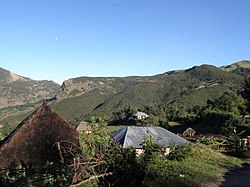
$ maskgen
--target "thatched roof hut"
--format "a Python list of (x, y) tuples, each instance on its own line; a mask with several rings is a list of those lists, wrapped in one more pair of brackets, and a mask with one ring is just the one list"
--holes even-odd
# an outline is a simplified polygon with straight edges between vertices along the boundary
[(184, 131), (182, 135), (185, 137), (194, 137), (194, 136), (196, 132), (195, 130), (189, 127), (190, 128), (188, 128)]
[(52, 110), (50, 106), (44, 105), (40, 107), (28, 117), (18, 125), (18, 126), (9, 136), (5, 138), (0, 146), (0, 169), (5, 169), (14, 167), (21, 164), (30, 167), (34, 169), (43, 166), (47, 161), (55, 163), (66, 162), (69, 155), (63, 148), (67, 148), (67, 151), (74, 151), (79, 146), (79, 142), (77, 138), (78, 133), (75, 129), (71, 128), (69, 124), (61, 117), (57, 113)]
[(79, 132), (83, 132), (87, 134), (90, 134), (92, 131), (92, 129), (89, 123), (84, 121), (81, 121), (77, 127), (76, 128), (77, 131)]

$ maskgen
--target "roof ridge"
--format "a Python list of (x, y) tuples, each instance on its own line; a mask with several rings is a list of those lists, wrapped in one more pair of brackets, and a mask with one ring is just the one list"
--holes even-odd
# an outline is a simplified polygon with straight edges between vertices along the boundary
[(34, 167), (39, 167), (43, 164), (48, 160), (60, 162), (60, 159), (54, 145), (58, 142), (62, 142), (62, 146), (67, 146), (76, 148), (79, 144), (79, 140), (76, 138), (79, 134), (75, 129), (71, 127), (69, 123), (65, 120), (50, 107), (46, 105), (42, 105), (27, 117), (5, 138), (0, 146), (0, 169), (5, 168), (11, 167), (20, 163), (21, 159), (25, 164), (31, 165)]
[(123, 146), (124, 149), (125, 147), (125, 142), (127, 139), (127, 135), (130, 127), (128, 127), (124, 129), (127, 129), (125, 133), (124, 141)]
[(14, 135), (27, 123), (24, 122), (26, 122), (33, 117), (36, 112), (40, 109), (41, 109), (43, 105), (42, 105), (34, 111), (28, 116), (23, 120), (19, 124), (7, 137), (6, 136), (4, 140), (2, 140), (2, 144), (0, 146), (0, 150), (2, 146), (3, 148), (5, 144), (9, 142)]

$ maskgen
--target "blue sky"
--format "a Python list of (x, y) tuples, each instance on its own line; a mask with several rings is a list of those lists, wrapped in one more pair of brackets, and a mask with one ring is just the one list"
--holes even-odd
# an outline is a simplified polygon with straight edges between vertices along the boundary
[(61, 84), (65, 79), (81, 76), (118, 76), (141, 75), (153, 75), (172, 70), (190, 68), (195, 65), (210, 64), (221, 66), (245, 59), (250, 60), (250, 19), (250, 0), (0, 0), (0, 66), (18, 74), (39, 80), (46, 79), (55, 81)]

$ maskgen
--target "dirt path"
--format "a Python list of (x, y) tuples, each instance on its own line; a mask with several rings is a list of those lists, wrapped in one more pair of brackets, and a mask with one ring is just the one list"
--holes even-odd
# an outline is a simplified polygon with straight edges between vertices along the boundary
[(242, 167), (233, 169), (228, 171), (225, 175), (220, 177), (218, 180), (205, 183), (203, 183), (199, 186), (202, 187), (250, 187), (250, 164), (246, 164), (248, 163), (244, 164), (243, 163)]
[(221, 183), (220, 187), (250, 187), (250, 164), (243, 164), (241, 168), (237, 168), (229, 171), (230, 172), (225, 173), (224, 177), (221, 179)]

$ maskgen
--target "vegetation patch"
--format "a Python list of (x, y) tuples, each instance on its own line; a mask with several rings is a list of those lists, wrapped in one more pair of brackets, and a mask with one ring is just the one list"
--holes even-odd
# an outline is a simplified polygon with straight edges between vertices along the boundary
[[(216, 179), (224, 173), (231, 168), (240, 166), (243, 162), (239, 159), (235, 158), (224, 155), (213, 150), (212, 149), (200, 144), (189, 145), (183, 146), (176, 149), (176, 147), (173, 151), (166, 159), (158, 155), (154, 155), (146, 165), (146, 174), (143, 181), (143, 186), (199, 186), (200, 183)], [(187, 155), (187, 150), (191, 151)]]

